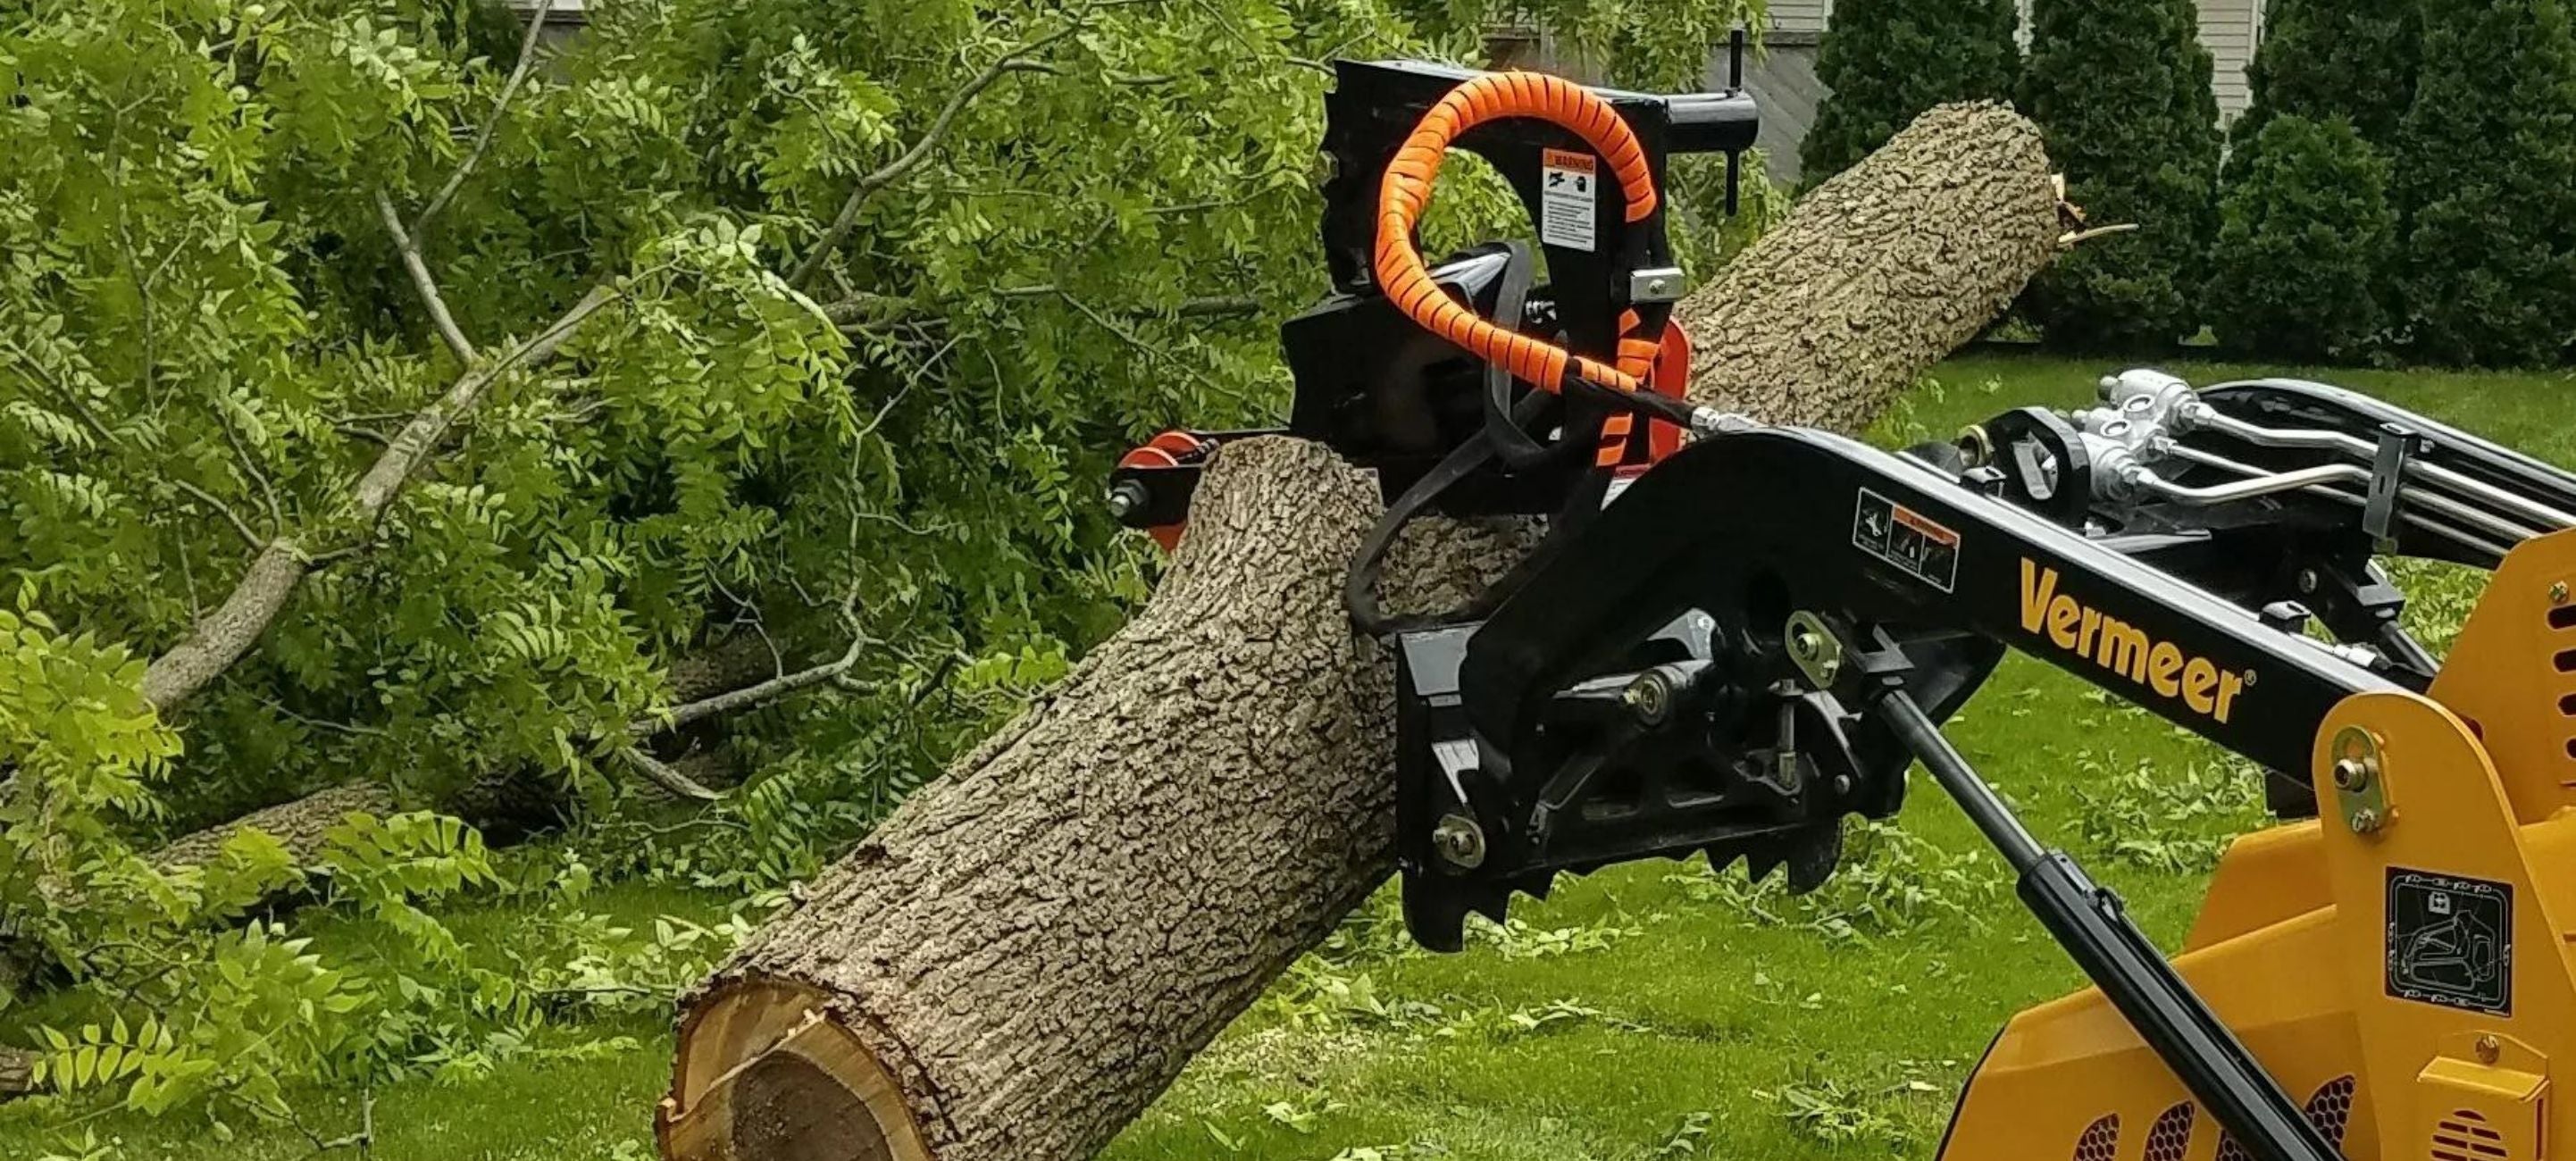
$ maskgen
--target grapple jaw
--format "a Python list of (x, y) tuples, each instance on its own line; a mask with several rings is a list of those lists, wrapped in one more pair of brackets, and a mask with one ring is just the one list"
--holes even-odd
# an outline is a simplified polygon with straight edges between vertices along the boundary
[[(1856, 713), (1837, 661), (1800, 664), (1787, 621), (1763, 628), (1742, 608), (1683, 608), (1623, 649), (1604, 653), (1543, 698), (1528, 725), (1508, 739), (1480, 735), (1461, 695), (1460, 675), (1471, 641), (1492, 629), (1474, 622), (1398, 636), (1398, 853), (1408, 924), (1418, 941), (1432, 950), (1457, 950), (1468, 913), (1502, 921), (1513, 893), (1545, 898), (1557, 876), (1650, 857), (1682, 859), (1703, 852), (1717, 869), (1743, 861), (1756, 882), (1785, 867), (1788, 887), (1799, 894), (1823, 885), (1840, 863), (1844, 817), (1891, 818), (1903, 805), (1907, 757), (1891, 736)], [(1947, 712), (1982, 680), (2002, 651), (1971, 638), (1884, 645)]]

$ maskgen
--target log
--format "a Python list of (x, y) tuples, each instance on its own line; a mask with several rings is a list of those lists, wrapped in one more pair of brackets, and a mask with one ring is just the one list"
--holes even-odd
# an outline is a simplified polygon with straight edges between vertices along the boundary
[(334, 787), (279, 805), (260, 809), (218, 825), (184, 835), (147, 856), (157, 869), (167, 872), (200, 869), (216, 861), (224, 845), (240, 830), (258, 830), (278, 840), (299, 868), (312, 865), (319, 859), (327, 832), (355, 812), (383, 817), (398, 811), (391, 789), (379, 784), (361, 782)]
[(1683, 303), (1675, 313), (1694, 340), (1690, 393), (1694, 401), (1784, 425), (1857, 429), (1913, 384), (1922, 372), (1990, 326), (2060, 249), (2059, 196), (2037, 127), (1999, 104), (1977, 103), (1935, 107), (1865, 160), (1805, 194), (1784, 221)]
[[(1077, 1161), (1091, 1156), (1157, 1096), (1189, 1059), (1388, 874), (1392, 839), (1391, 668), (1379, 646), (1353, 633), (1338, 595), (1351, 552), (1381, 509), (1374, 485), (1323, 449), (1290, 439), (1231, 443), (1206, 473), (1173, 568), (1138, 618), (1092, 652), (1059, 689), (916, 795), (683, 1001), (673, 1084), (656, 1122), (669, 1161)], [(2057, 249), (2058, 201), (2036, 129), (1989, 105), (1939, 111), (1804, 201), (1778, 231), (1682, 307), (1701, 346), (1693, 395), (1746, 413), (1853, 430), (1989, 321)], [(1391, 608), (1449, 608), (1513, 562), (1532, 530), (1422, 522), (1387, 568)]]
[(42, 1088), (35, 1080), (35, 1065), (41, 1057), (32, 1051), (10, 1048), (0, 1048), (0, 1102), (35, 1093)]
[[(219, 859), (223, 846), (241, 829), (258, 829), (279, 840), (297, 867), (308, 867), (318, 860), (326, 832), (353, 812), (387, 815), (396, 809), (391, 791), (378, 784), (355, 783), (324, 790), (280, 805), (260, 809), (221, 824), (184, 835), (144, 856), (158, 870), (169, 873), (201, 869)], [(0, 937), (0, 992), (22, 993), (41, 979), (49, 964), (34, 942)], [(7, 1095), (10, 1070), (5, 1059), (0, 1059), (0, 1095)]]

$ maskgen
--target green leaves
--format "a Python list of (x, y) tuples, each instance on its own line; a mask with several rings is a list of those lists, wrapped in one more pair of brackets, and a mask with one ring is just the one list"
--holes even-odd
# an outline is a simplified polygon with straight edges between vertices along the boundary
[(2016, 5), (2010, 0), (1843, 0), (1833, 6), (1817, 60), (1817, 79), (1829, 92), (1801, 146), (1801, 181), (1811, 186), (1849, 167), (1930, 108), (1949, 101), (2009, 99), (2021, 68), (2021, 50), (2016, 38)]
[(2388, 199), (2389, 166), (2345, 120), (2317, 121), (2298, 115), (2279, 115), (2239, 143), (2229, 165), (2236, 173), (2221, 203), (2221, 221), (2209, 290), (2213, 325), (2222, 344), (2235, 351), (2306, 362), (2353, 358), (2367, 352), (2380, 335), (2386, 274), (2396, 249), (2395, 216)]
[(2030, 21), (2032, 38), (2018, 106), (2045, 130), (2050, 158), (2064, 166), (2069, 196), (2096, 224), (2137, 224), (2138, 231), (2080, 247), (2038, 278), (2023, 302), (2051, 344), (2072, 349), (2152, 350), (2189, 338), (2201, 325), (2200, 283), (2215, 226), (2216, 184), (2221, 149), (2209, 51), (2197, 40), (2197, 6), (2184, 0), (2150, 0), (2106, 6), (2070, 0), (2033, 0)]
[(2576, 33), (2560, 0), (2511, 0), (2471, 6), (2425, 5), (2420, 82), (2394, 147), (2392, 192), (2404, 233), (2397, 285), (2404, 305), (2399, 338), (2407, 355), (2430, 363), (2490, 366), (2555, 366), (2570, 348), (2565, 320), (2576, 311), (2576, 149)]
[(423, 144), (447, 134), (447, 103), (464, 91), (453, 63), (439, 59), (437, 50), (408, 41), (402, 29), (364, 11), (323, 15), (309, 23), (284, 16), (263, 27), (264, 69), (260, 81), (278, 146), (295, 152), (321, 176), (360, 185), (381, 171), (386, 144)]
[[(1172, 425), (1223, 428), (1276, 420), (1287, 400), (1274, 326), (1324, 289), (1314, 250), (1316, 155), (1331, 56), (1470, 55), (1499, 4), (1367, 0), (854, 0), (642, 0), (598, 7), (502, 100), (521, 31), (493, 4), (107, 1), (33, 8), (0, 31), (0, 592), (0, 769), (0, 915), (73, 984), (49, 1003), (102, 1024), (57, 1050), (77, 1089), (159, 1111), (203, 1102), (275, 1117), (290, 1083), (489, 1067), (551, 1017), (663, 992), (730, 942), (730, 932), (566, 930), (508, 971), (447, 917), (459, 901), (522, 891), (519, 873), (453, 816), (499, 783), (571, 801), (579, 875), (646, 875), (766, 898), (807, 876), (975, 736), (1059, 678), (1143, 596), (1157, 560), (1097, 504), (1097, 482), (1134, 439)], [(1544, 7), (1637, 85), (1685, 86), (1747, 4), (1573, 0)], [(250, 652), (163, 721), (138, 693), (144, 662), (189, 639), (276, 541), (311, 559)], [(675, 675), (706, 655), (750, 643), (771, 663), (745, 683), (844, 654), (856, 664), (813, 692), (653, 738), (629, 730), (721, 689), (683, 689)], [(158, 865), (156, 842), (357, 775), (431, 812), (340, 818), (317, 834), (231, 834), (204, 861)], [(602, 756), (635, 743), (722, 750), (753, 778), (680, 828), (632, 805)], [(441, 342), (432, 297), (488, 361), (605, 285), (619, 293), (548, 361), (494, 372)], [(383, 509), (361, 511), (352, 491), (424, 410), (469, 395)], [(1444, 193), (1442, 228), (1462, 242), (1528, 228), (1506, 194), (1469, 176)], [(407, 228), (424, 280), (378, 214), (380, 197)], [(1728, 244), (1716, 223), (1696, 224), (1693, 260)]]

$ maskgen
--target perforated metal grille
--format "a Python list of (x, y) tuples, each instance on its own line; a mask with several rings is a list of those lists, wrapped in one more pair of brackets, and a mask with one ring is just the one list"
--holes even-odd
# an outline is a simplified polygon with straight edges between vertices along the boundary
[[(2304, 1108), (2305, 1115), (2329, 1144), (2340, 1150), (2348, 1129), (2357, 1086), (2354, 1076), (2347, 1075), (2328, 1082), (2313, 1094)], [(2253, 1161), (2252, 1155), (2230, 1135), (2221, 1131), (2215, 1161)]]
[[(2556, 687), (2548, 692), (2555, 694), (2557, 707), (2563, 716), (2576, 719), (2576, 692), (2569, 692), (2567, 675), (2576, 671), (2576, 649), (2563, 648), (2576, 626), (2576, 606), (2560, 601), (2547, 611), (2546, 617), (2551, 644), (2562, 647), (2553, 655), (2553, 666), (2559, 676)], [(2565, 749), (2571, 759), (2576, 759), (2576, 732), (2565, 739)]]
[(2183, 1161), (2190, 1145), (2195, 1122), (2196, 1107), (2187, 1102), (2173, 1106), (2160, 1115), (2152, 1126), (2147, 1140), (2144, 1161)]
[(2436, 1123), (2428, 1155), (2436, 1161), (2509, 1161), (2511, 1154), (2503, 1145), (2501, 1134), (2491, 1127), (2483, 1116), (2472, 1110), (2458, 1110)]
[(2073, 1161), (2115, 1161), (2119, 1137), (2119, 1118), (2115, 1113), (2096, 1120), (2081, 1134), (2072, 1155)]
[(2340, 1149), (2344, 1141), (2349, 1124), (2356, 1087), (2355, 1077), (2345, 1076), (2325, 1084), (2310, 1098), (2305, 1107), (2306, 1116), (2328, 1143)]

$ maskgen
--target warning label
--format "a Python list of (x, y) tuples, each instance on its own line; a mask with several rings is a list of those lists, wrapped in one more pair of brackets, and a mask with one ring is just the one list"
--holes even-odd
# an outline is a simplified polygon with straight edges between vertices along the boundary
[(2386, 993), (2395, 998), (2498, 1015), (2511, 1013), (2513, 956), (2511, 884), (2453, 877), (2392, 867), (2387, 872)]
[(1955, 531), (1869, 489), (1860, 489), (1853, 530), (1853, 545), (1944, 592), (1954, 591), (1961, 538)]
[(1596, 249), (1598, 175), (1598, 160), (1590, 154), (1549, 149), (1543, 151), (1541, 239), (1544, 244), (1589, 252)]

